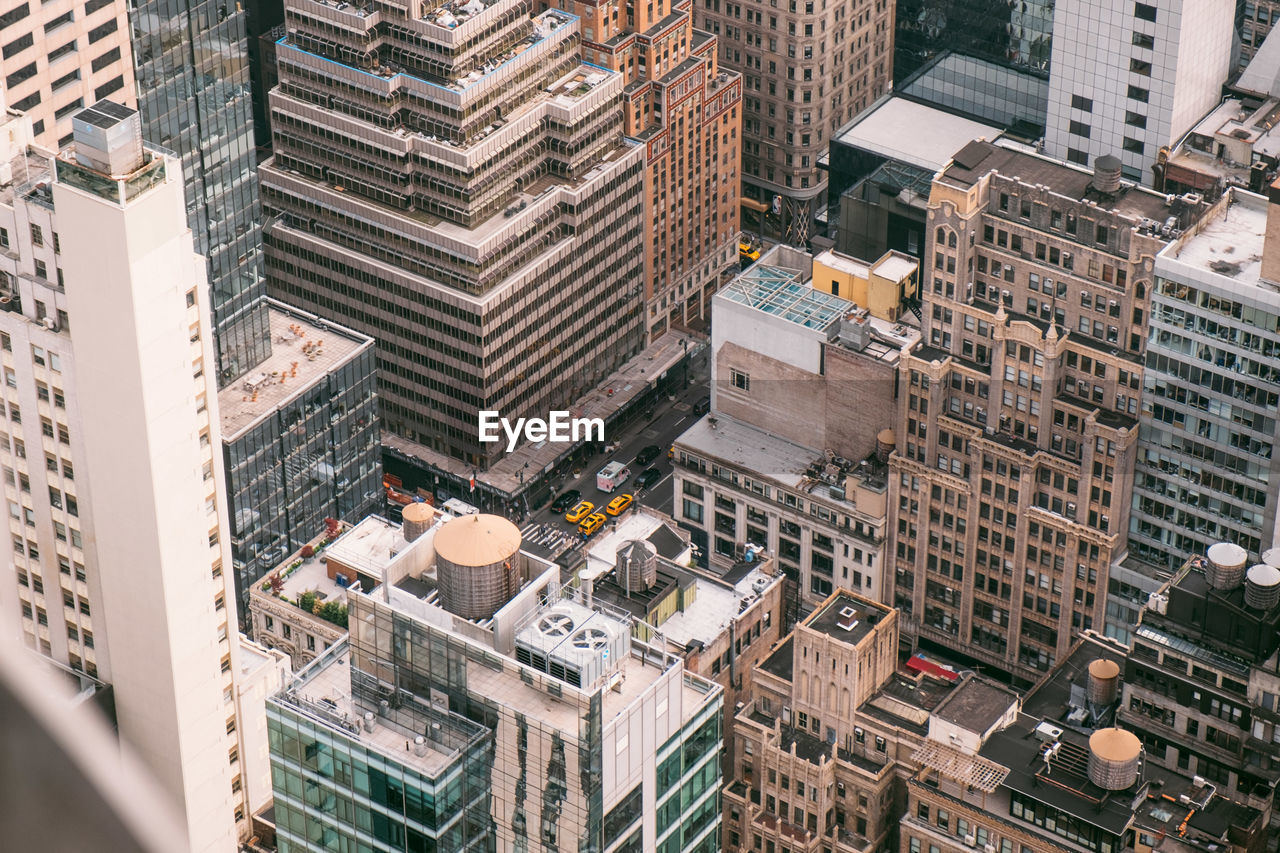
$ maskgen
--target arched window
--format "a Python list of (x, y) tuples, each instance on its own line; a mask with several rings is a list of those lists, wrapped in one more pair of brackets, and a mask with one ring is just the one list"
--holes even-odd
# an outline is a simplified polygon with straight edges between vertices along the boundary
[(948, 239), (947, 244), (949, 248), (957, 248), (957, 237), (954, 231), (948, 234)]
[(945, 245), (946, 241), (945, 232), (943, 228), (939, 227), (936, 231), (935, 236), (935, 242), (940, 246)]

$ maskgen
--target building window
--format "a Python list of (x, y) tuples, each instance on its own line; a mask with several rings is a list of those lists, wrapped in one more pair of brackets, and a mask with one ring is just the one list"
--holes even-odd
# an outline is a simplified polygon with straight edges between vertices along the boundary
[(1067, 161), (1082, 165), (1088, 165), (1088, 156), (1087, 152), (1072, 148), (1068, 148), (1067, 153)]
[(95, 89), (94, 94), (95, 101), (103, 98), (123, 88), (124, 82), (122, 76), (118, 76)]
[(1092, 112), (1093, 102), (1091, 99), (1078, 95), (1073, 95), (1071, 101), (1072, 108), (1088, 112)]
[(1150, 35), (1138, 32), (1132, 33), (1132, 44), (1135, 46), (1148, 49), (1154, 49), (1154, 37)]
[(7, 87), (12, 88), (32, 77), (37, 73), (37, 66), (35, 62), (32, 62), (7, 77), (6, 82)]
[(1152, 22), (1156, 22), (1157, 9), (1155, 6), (1140, 2), (1136, 2), (1134, 8), (1134, 17), (1138, 19)]
[(1127, 93), (1128, 98), (1146, 103), (1149, 99), (1149, 90), (1138, 86), (1129, 85)]
[(1125, 151), (1141, 154), (1144, 152), (1144, 145), (1141, 141), (1125, 136), (1123, 140), (1122, 146)]
[(4, 59), (9, 59), (14, 56), (32, 46), (34, 42), (33, 34), (29, 31), (28, 33), (5, 45), (2, 52)]
[(121, 59), (120, 47), (115, 47), (93, 60), (91, 66), (94, 73), (98, 72), (115, 62)]
[(750, 382), (749, 375), (735, 369), (731, 369), (731, 382), (734, 387), (746, 391), (750, 391)]
[(1071, 134), (1085, 138), (1089, 138), (1091, 133), (1091, 126), (1078, 121), (1072, 120), (1069, 123), (1069, 131)]
[(93, 44), (99, 41), (114, 32), (118, 29), (118, 22), (114, 17), (102, 25), (89, 31), (88, 36), (89, 43)]
[(73, 112), (79, 109), (83, 106), (83, 98), (78, 98), (66, 104), (55, 111), (54, 115), (56, 119), (60, 119)]
[(683, 503), (684, 517), (688, 520), (698, 524), (703, 523), (704, 513), (702, 504), (686, 498)]

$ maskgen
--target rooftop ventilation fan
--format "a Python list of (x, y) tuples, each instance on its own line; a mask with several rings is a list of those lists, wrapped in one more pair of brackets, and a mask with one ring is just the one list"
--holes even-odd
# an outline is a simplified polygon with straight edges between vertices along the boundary
[(553, 638), (559, 638), (567, 636), (575, 626), (571, 617), (565, 614), (553, 613), (542, 617), (538, 623), (538, 630), (545, 636)]
[(585, 628), (573, 637), (572, 643), (575, 648), (588, 651), (601, 651), (609, 646), (609, 635), (603, 630), (596, 628)]

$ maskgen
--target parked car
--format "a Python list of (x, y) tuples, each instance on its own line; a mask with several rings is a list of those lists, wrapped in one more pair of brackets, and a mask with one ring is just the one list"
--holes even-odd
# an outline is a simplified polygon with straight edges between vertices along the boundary
[(655, 467), (650, 467), (641, 472), (636, 478), (635, 485), (638, 488), (648, 488), (660, 481), (663, 478), (661, 472)]
[(708, 413), (710, 409), (711, 400), (709, 396), (704, 396), (697, 401), (693, 406), (693, 414), (696, 416), (700, 416)]
[(610, 501), (606, 508), (606, 512), (611, 516), (618, 516), (623, 512), (632, 504), (634, 499), (631, 494), (623, 494), (616, 497)]
[(580, 522), (578, 528), (579, 532), (589, 537), (597, 531), (606, 522), (606, 515), (597, 512), (588, 516)]
[(558, 513), (565, 512), (571, 507), (581, 500), (581, 495), (580, 490), (572, 489), (561, 494), (552, 502), (551, 507), (552, 511)]
[(640, 450), (635, 459), (636, 464), (641, 467), (646, 466), (655, 459), (656, 459), (661, 452), (659, 446), (655, 445), (649, 445)]
[(578, 523), (595, 509), (595, 505), (591, 502), (583, 500), (576, 505), (565, 515), (565, 520), (570, 523)]

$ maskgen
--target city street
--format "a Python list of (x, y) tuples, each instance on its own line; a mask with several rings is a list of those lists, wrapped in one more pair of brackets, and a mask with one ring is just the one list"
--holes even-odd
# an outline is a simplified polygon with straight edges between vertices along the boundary
[[(673, 400), (663, 398), (655, 408), (653, 416), (629, 425), (621, 434), (606, 434), (606, 440), (618, 448), (612, 453), (601, 453), (591, 456), (576, 478), (569, 477), (553, 486), (553, 497), (571, 489), (580, 490), (583, 498), (602, 508), (615, 494), (632, 493), (638, 503), (670, 514), (672, 507), (671, 461), (667, 455), (673, 441), (697, 419), (692, 412), (694, 404), (709, 393), (708, 349), (693, 360), (689, 386)], [(609, 462), (614, 460), (626, 463), (632, 470), (627, 483), (610, 495), (596, 490), (596, 473)], [(563, 518), (563, 513), (552, 512), (547, 504), (532, 512), (527, 522), (556, 522), (567, 530), (571, 527)], [(662, 479), (648, 489), (638, 490), (631, 484), (645, 467), (656, 467), (662, 474)], [(657, 445), (660, 450), (658, 457), (647, 466), (635, 465), (635, 456), (647, 445)]]

